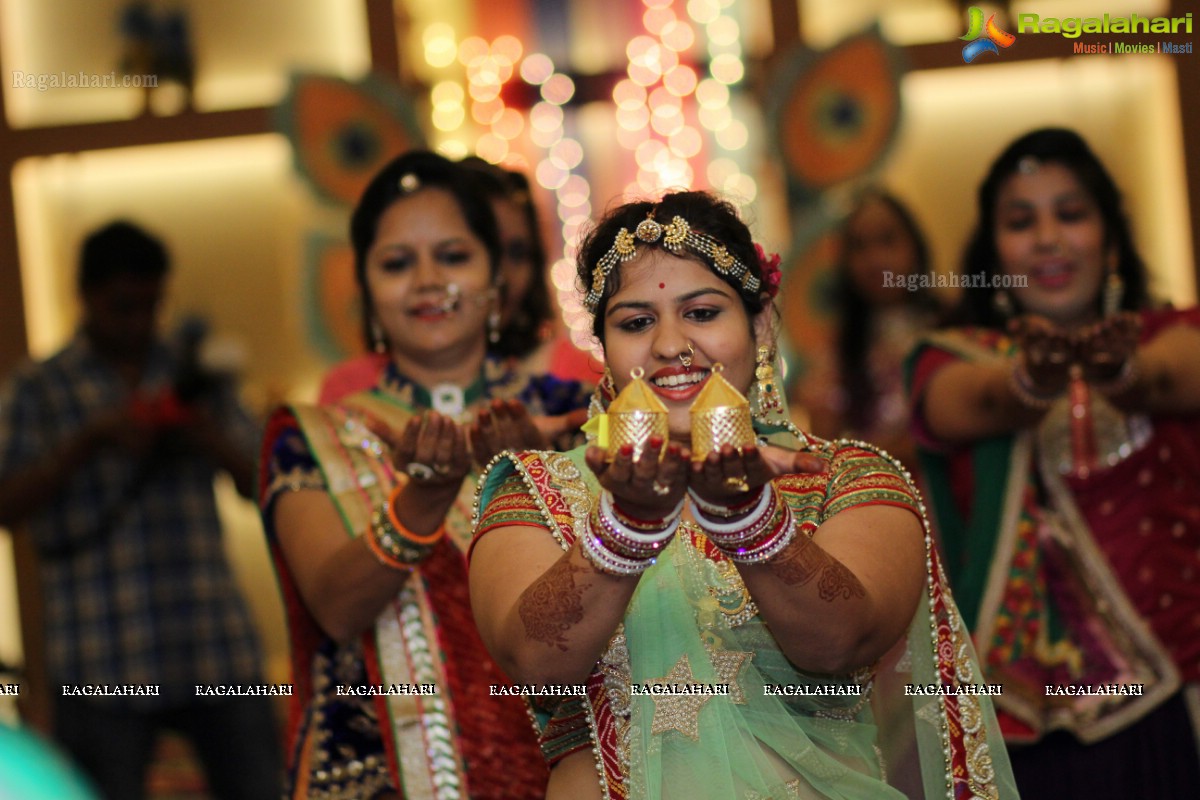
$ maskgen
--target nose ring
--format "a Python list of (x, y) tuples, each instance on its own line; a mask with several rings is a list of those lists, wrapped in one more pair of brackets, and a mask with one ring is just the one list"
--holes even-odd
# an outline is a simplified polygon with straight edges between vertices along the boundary
[(694, 345), (689, 341), (688, 344), (688, 350), (687, 354), (682, 352), (678, 355), (682, 365), (686, 370), (690, 370), (692, 366), (694, 358)]

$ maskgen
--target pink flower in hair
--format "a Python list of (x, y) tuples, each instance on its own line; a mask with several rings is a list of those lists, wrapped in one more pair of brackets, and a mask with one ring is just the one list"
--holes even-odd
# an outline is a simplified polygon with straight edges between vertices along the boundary
[(755, 247), (762, 275), (763, 287), (770, 297), (774, 298), (777, 294), (782, 280), (781, 257), (778, 253), (767, 254), (761, 244), (755, 243)]

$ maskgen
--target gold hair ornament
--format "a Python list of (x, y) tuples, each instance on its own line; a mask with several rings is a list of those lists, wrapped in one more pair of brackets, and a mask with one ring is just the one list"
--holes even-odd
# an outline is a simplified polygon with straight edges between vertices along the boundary
[(402, 175), (398, 181), (398, 187), (401, 193), (406, 195), (414, 193), (421, 188), (421, 182), (419, 176), (411, 172)]
[(685, 250), (704, 257), (720, 275), (740, 281), (744, 291), (754, 294), (760, 290), (761, 282), (742, 262), (732, 255), (722, 243), (707, 234), (694, 230), (684, 218), (677, 215), (666, 226), (656, 222), (651, 211), (645, 220), (639, 223), (632, 235), (625, 227), (619, 230), (610, 249), (597, 262), (592, 274), (592, 284), (584, 300), (585, 307), (594, 313), (602, 296), (608, 276), (617, 265), (631, 260), (636, 256), (638, 240), (651, 245), (661, 240), (663, 248), (678, 255)]

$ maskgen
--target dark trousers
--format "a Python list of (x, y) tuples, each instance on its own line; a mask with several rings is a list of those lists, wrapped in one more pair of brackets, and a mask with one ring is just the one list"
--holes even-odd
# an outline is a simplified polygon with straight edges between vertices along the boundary
[(1060, 731), (1049, 734), (1035, 745), (1024, 747), (1010, 747), (1010, 755), (1017, 785), (1023, 800), (1108, 800), (1166, 800), (1170, 798), (1200, 798), (1200, 759), (1197, 754), (1197, 738), (1193, 731), (1183, 695), (1177, 694), (1131, 726), (1095, 744), (1083, 745), (1071, 734)]
[(205, 770), (210, 794), (219, 800), (273, 800), (281, 795), (282, 761), (279, 738), (270, 700), (266, 697), (223, 698), (160, 711), (146, 712), (99, 703), (82, 697), (56, 697), (55, 702), (55, 738), (93, 780), (107, 800), (143, 800), (145, 796), (145, 777), (156, 739), (164, 729), (176, 730), (190, 742)]

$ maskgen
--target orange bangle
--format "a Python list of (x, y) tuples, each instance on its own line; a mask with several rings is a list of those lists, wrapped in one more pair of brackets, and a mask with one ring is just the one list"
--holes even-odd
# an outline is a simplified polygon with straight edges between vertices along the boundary
[(390, 492), (386, 501), (387, 519), (398, 533), (416, 545), (431, 545), (437, 542), (444, 534), (444, 525), (440, 525), (435, 531), (430, 534), (423, 536), (414, 533), (399, 521), (395, 510), (396, 502), (403, 487), (397, 484)]
[(443, 524), (431, 534), (423, 536), (415, 534), (400, 523), (395, 513), (395, 501), (400, 490), (397, 486), (392, 491), (383, 505), (375, 508), (372, 513), (370, 526), (366, 534), (368, 546), (379, 561), (386, 566), (397, 569), (408, 569), (417, 565), (431, 554), (446, 531)]

